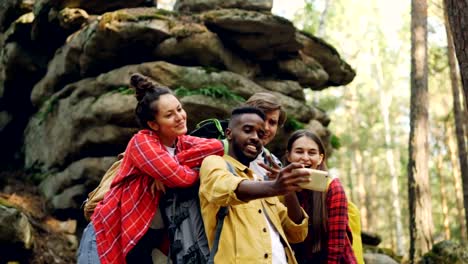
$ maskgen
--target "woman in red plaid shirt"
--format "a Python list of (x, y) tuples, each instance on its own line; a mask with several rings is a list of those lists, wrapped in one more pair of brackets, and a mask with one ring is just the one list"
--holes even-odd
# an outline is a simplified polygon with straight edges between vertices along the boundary
[(104, 199), (98, 204), (91, 218), (91, 222), (83, 233), (78, 254), (78, 263), (151, 263), (151, 249), (148, 245), (154, 244), (155, 240), (163, 240), (163, 232), (158, 233), (151, 231), (162, 227), (159, 206), (161, 191), (152, 192), (154, 184), (158, 182), (170, 188), (175, 187), (188, 187), (194, 184), (199, 178), (198, 172), (192, 168), (199, 167), (204, 157), (211, 155), (223, 155), (223, 147), (220, 141), (213, 139), (204, 139), (185, 135), (187, 131), (186, 122), (186, 114), (179, 101), (168, 88), (155, 85), (142, 75), (134, 74), (131, 78), (131, 84), (136, 90), (136, 96), (138, 103), (136, 109), (136, 116), (143, 129), (133, 136), (127, 146), (121, 167)]
[[(351, 245), (352, 237), (348, 222), (348, 205), (346, 196), (343, 188), (338, 178), (334, 178), (330, 183), (327, 192), (320, 192), (303, 189), (298, 195), (299, 201), (309, 216), (309, 230), (308, 235), (304, 242), (293, 245), (295, 252), (296, 258), (299, 264), (319, 263), (336, 264), (342, 263), (353, 264), (357, 263)], [(323, 144), (318, 136), (307, 130), (298, 130), (291, 135), (287, 144), (287, 162), (301, 162), (305, 167), (315, 169), (327, 171), (325, 162), (326, 158)]]

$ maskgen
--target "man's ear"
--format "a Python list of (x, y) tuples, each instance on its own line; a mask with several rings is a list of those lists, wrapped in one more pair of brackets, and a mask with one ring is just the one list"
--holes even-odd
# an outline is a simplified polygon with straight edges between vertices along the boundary
[(155, 122), (157, 121), (152, 120), (154, 121), (147, 121), (147, 124), (152, 130), (157, 131), (159, 130), (159, 125)]
[(225, 131), (226, 138), (229, 142), (232, 138), (232, 130), (229, 128), (228, 127)]

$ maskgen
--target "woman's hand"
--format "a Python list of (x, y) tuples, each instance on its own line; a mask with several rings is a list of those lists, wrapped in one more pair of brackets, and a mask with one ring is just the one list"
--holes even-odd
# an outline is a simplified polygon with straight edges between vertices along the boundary
[(271, 180), (275, 180), (278, 176), (280, 172), (281, 168), (278, 164), (274, 162), (270, 154), (266, 154), (266, 156), (267, 160), (270, 165), (270, 166), (260, 162), (258, 162), (258, 165), (263, 168), (267, 171), (266, 176)]
[(164, 184), (158, 180), (154, 179), (154, 180), (150, 188), (151, 192), (153, 196), (155, 195), (157, 191), (160, 191), (164, 193), (166, 192)]

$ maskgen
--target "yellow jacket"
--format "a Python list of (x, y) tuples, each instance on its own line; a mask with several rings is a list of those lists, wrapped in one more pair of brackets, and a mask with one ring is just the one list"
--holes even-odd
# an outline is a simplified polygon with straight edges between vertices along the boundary
[[(229, 206), (229, 212), (224, 220), (218, 250), (215, 256), (215, 263), (240, 263), (244, 264), (251, 263), (272, 263), (271, 240), (267, 225), (267, 221), (264, 214), (266, 213), (275, 228), (279, 233), (285, 247), (285, 252), (289, 263), (297, 263), (292, 250), (288, 242), (295, 243), (301, 242), (306, 238), (308, 229), (308, 217), (303, 210), (304, 220), (299, 225), (294, 223), (288, 216), (287, 209), (276, 197), (252, 200), (248, 202), (241, 201), (236, 196), (235, 191), (240, 182), (247, 179), (253, 180), (254, 176), (250, 169), (226, 154), (224, 157), (212, 156), (205, 158), (200, 169), (200, 177), (201, 183), (199, 193), (202, 214), (210, 249), (213, 243), (217, 220), (216, 214), (221, 206)], [(236, 169), (237, 176), (231, 174), (227, 169), (226, 160)]]

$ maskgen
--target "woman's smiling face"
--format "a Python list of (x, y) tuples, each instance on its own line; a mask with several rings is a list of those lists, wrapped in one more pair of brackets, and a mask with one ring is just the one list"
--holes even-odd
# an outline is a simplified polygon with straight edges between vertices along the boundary
[(178, 136), (183, 135), (187, 132), (186, 121), (187, 118), (185, 110), (182, 107), (180, 102), (174, 95), (170, 94), (165, 94), (160, 96), (159, 100), (155, 102), (154, 107), (158, 107), (158, 110), (154, 121), (149, 122), (151, 127), (159, 136), (164, 145), (171, 146), (174, 142), (174, 141)]
[(310, 138), (306, 136), (303, 136), (296, 139), (293, 143), (290, 151), (287, 152), (287, 160), (290, 162), (297, 162), (302, 164), (308, 168), (317, 169), (320, 164), (323, 160), (323, 153), (320, 153), (318, 144)]

